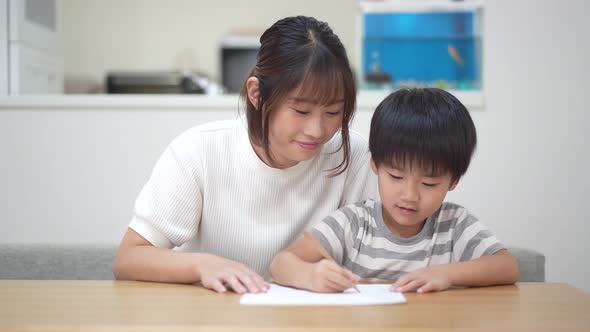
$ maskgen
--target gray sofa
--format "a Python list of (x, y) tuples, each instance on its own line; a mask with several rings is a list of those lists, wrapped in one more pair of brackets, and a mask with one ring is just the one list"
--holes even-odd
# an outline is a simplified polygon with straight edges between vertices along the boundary
[(545, 256), (541, 253), (535, 250), (519, 247), (509, 247), (508, 249), (518, 262), (520, 275), (519, 280), (521, 282), (545, 282)]
[(117, 246), (113, 245), (59, 245), (37, 244), (0, 244), (0, 279), (27, 279), (50, 280), (113, 280), (112, 265)]
[[(29, 245), (21, 244), (0, 244), (0, 279), (78, 280), (76, 279), (99, 280), (113, 280), (112, 264), (117, 247), (113, 245), (51, 245), (33, 244)], [(543, 254), (534, 250), (510, 246), (509, 250), (517, 259), (520, 271), (520, 281), (529, 282), (545, 282), (545, 258)]]

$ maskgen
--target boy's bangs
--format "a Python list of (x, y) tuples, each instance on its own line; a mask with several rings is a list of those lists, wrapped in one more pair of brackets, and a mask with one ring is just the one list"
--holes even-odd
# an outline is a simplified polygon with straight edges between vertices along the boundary
[(384, 137), (381, 137), (383, 151), (387, 151), (384, 159), (385, 163), (390, 162), (393, 167), (406, 170), (417, 170), (429, 176), (439, 176), (453, 171), (458, 158), (451, 151), (448, 138), (432, 128), (409, 125), (410, 126), (399, 128), (395, 132), (381, 133)]
[(341, 102), (345, 102), (346, 92), (345, 82), (342, 71), (338, 70), (335, 66), (323, 66), (325, 67), (316, 68), (316, 70), (309, 70), (303, 78), (301, 83), (299, 86), (299, 97), (304, 99), (309, 100), (318, 105), (326, 106)]
[(446, 161), (432, 158), (430, 155), (419, 154), (400, 151), (395, 151), (391, 158), (391, 166), (398, 169), (408, 171), (418, 171), (427, 176), (432, 177), (438, 177), (450, 173), (450, 168)]

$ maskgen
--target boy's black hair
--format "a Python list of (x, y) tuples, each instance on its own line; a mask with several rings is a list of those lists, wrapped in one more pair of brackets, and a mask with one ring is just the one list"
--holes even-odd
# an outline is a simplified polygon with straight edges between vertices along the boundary
[(443, 90), (435, 88), (413, 88), (398, 90), (392, 93), (379, 104), (372, 118), (369, 141), (369, 147), (373, 160), (378, 168), (382, 164), (392, 167), (418, 169), (425, 171), (432, 175), (452, 174), (453, 181), (459, 180), (467, 170), (477, 142), (475, 127), (469, 113), (463, 104), (451, 94)]

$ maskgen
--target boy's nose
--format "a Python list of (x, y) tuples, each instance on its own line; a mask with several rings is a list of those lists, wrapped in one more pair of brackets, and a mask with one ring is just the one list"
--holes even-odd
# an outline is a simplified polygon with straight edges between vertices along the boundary
[(408, 183), (404, 186), (404, 188), (402, 194), (402, 200), (410, 202), (417, 202), (419, 199), (419, 193), (417, 188), (414, 184)]

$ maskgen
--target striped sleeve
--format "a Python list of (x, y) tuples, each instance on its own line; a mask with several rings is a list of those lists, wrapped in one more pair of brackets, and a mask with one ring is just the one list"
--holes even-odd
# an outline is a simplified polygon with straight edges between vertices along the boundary
[(462, 262), (476, 259), (485, 256), (492, 255), (505, 247), (492, 233), (487, 227), (465, 209), (459, 209), (460, 214), (457, 218), (456, 224), (454, 226), (452, 239), (453, 243), (453, 260), (457, 262)]
[(311, 232), (314, 237), (319, 240), (322, 245), (334, 259), (338, 264), (344, 264), (349, 254), (347, 248), (351, 248), (354, 241), (353, 234), (356, 234), (355, 228), (358, 229), (357, 215), (353, 209), (354, 205), (349, 205), (337, 210), (324, 219), (317, 225), (313, 228)]

